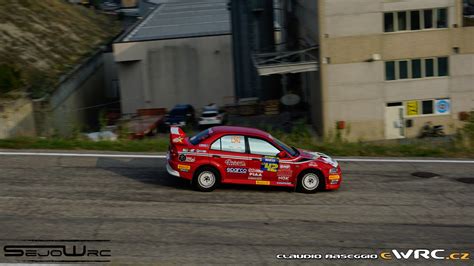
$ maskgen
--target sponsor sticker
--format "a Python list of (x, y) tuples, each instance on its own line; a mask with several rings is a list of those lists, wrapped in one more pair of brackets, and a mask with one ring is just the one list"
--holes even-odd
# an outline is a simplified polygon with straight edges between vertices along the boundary
[(173, 138), (172, 142), (175, 143), (183, 143), (183, 137), (177, 137)]
[(288, 164), (280, 164), (279, 167), (281, 169), (290, 169), (290, 165)]
[(329, 180), (339, 180), (340, 178), (340, 176), (338, 175), (329, 175), (328, 179), (329, 177)]
[(186, 161), (186, 156), (184, 154), (180, 154), (178, 158), (179, 160), (179, 161), (183, 162)]
[(178, 164), (178, 168), (180, 171), (187, 172), (191, 169), (191, 166), (187, 165)]
[(258, 180), (255, 181), (257, 185), (270, 185), (270, 181)]
[(241, 136), (232, 136), (231, 139), (231, 143), (241, 143)]
[(203, 150), (197, 149), (196, 152), (199, 153), (207, 153), (207, 150)]
[(278, 176), (278, 180), (285, 181), (289, 181), (289, 178), (291, 177), (287, 176)]
[(274, 157), (263, 157), (262, 159), (261, 170), (266, 171), (273, 172), (277, 172), (279, 165), (279, 163), (278, 158)]
[(245, 167), (246, 165), (245, 161), (241, 161), (237, 160), (227, 159), (225, 162), (226, 165), (231, 166), (236, 166)]
[(245, 174), (247, 173), (247, 169), (245, 168), (226, 168), (226, 172), (229, 173), (241, 174)]
[(275, 184), (282, 185), (290, 185), (293, 183), (289, 182), (278, 182)]
[(186, 160), (186, 162), (195, 162), (196, 158), (195, 160), (195, 157), (187, 157)]
[(199, 144), (199, 148), (200, 147), (206, 148), (210, 146), (207, 144)]
[(262, 173), (253, 172), (249, 172), (249, 176), (256, 177), (262, 177)]

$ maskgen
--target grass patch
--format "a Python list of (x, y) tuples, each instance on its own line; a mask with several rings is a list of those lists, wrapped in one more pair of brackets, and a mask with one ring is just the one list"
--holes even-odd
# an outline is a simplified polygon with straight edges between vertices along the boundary
[[(281, 133), (273, 133), (273, 135), (289, 145), (304, 149), (326, 153), (332, 156), (379, 156), (402, 157), (443, 157), (474, 158), (474, 148), (458, 147), (452, 143), (442, 144), (434, 144), (420, 141), (416, 143), (399, 145), (395, 144), (383, 144), (336, 142), (320, 142), (311, 137), (296, 137), (296, 133), (285, 134)], [(83, 139), (72, 139), (50, 138), (49, 139), (24, 137), (0, 140), (0, 148), (11, 149), (40, 149), (63, 150), (87, 150), (110, 151), (137, 152), (163, 152), (167, 151), (169, 143), (168, 137), (161, 136), (156, 138), (136, 140), (100, 141), (96, 142)]]
[(48, 139), (25, 137), (16, 138), (0, 140), (0, 148), (15, 149), (42, 149), (75, 150), (89, 150), (112, 151), (143, 152), (162, 152), (168, 150), (169, 140), (167, 137), (141, 140), (130, 140), (108, 141), (100, 141), (96, 142), (88, 140), (78, 139), (72, 139), (50, 138)]
[[(297, 123), (290, 134), (277, 130), (273, 130), (265, 129), (271, 134), (289, 145), (308, 150), (326, 153), (332, 156), (379, 156), (402, 157), (429, 157), (474, 158), (474, 115), (470, 115), (470, 120), (466, 123), (464, 128), (460, 129), (457, 135), (450, 139), (443, 139), (441, 142), (439, 139), (405, 140), (408, 143), (399, 143), (395, 142), (383, 143), (359, 142), (353, 143), (347, 142), (340, 138), (322, 140), (314, 137), (311, 133), (308, 126), (302, 123)], [(135, 140), (121, 139), (117, 141), (102, 141), (96, 142), (78, 137), (74, 138), (37, 138), (25, 137), (0, 140), (0, 148), (15, 149), (47, 149), (80, 150), (118, 151), (137, 152), (163, 152), (167, 151), (169, 143), (169, 139), (167, 135), (160, 135), (153, 138), (141, 140)], [(188, 136), (192, 136), (195, 132), (187, 130)]]

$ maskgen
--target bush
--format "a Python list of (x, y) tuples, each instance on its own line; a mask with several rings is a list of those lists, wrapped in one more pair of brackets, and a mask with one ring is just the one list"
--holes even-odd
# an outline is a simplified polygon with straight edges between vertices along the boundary
[(10, 65), (7, 65), (4, 64), (0, 65), (0, 94), (2, 93), (6, 93), (10, 91), (18, 89), (22, 86), (21, 73), (17, 68)]

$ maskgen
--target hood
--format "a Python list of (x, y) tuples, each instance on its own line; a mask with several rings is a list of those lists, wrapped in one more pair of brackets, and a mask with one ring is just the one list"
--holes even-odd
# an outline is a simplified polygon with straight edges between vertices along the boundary
[(333, 167), (338, 167), (338, 162), (327, 155), (323, 153), (317, 152), (313, 152), (299, 149), (300, 155), (302, 158), (320, 161), (327, 164), (331, 165)]

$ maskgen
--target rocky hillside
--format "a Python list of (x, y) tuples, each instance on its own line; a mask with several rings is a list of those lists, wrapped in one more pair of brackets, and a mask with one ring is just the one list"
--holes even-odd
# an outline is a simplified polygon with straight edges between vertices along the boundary
[(0, 0), (0, 94), (8, 91), (25, 89), (36, 94), (41, 94), (41, 92), (52, 88), (60, 75), (66, 72), (88, 55), (94, 52), (101, 44), (105, 43), (120, 32), (120, 25), (117, 20), (81, 6), (72, 5), (63, 0)]

